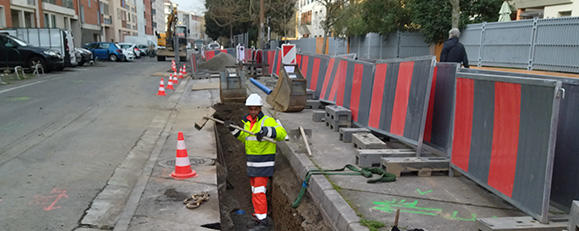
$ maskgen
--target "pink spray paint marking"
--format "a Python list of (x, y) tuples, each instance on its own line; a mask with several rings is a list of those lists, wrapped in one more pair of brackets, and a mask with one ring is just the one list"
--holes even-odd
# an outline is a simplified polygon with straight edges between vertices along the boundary
[(50, 195), (46, 196), (42, 196), (36, 195), (34, 201), (34, 203), (38, 205), (42, 205), (44, 211), (49, 211), (62, 207), (55, 205), (63, 198), (68, 198), (68, 195), (66, 194), (66, 190), (62, 190), (55, 188), (50, 192)]

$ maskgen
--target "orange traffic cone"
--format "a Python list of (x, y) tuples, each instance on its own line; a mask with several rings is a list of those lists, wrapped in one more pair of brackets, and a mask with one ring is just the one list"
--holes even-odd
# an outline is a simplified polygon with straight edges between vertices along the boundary
[(174, 78), (170, 77), (167, 84), (167, 89), (172, 90), (174, 90), (173, 83), (173, 79)]
[(182, 79), (183, 77), (183, 68), (180, 68), (179, 77), (179, 79)]
[(175, 169), (176, 170), (171, 173), (171, 176), (176, 179), (184, 179), (197, 176), (196, 171), (192, 170), (190, 164), (184, 140), (183, 133), (179, 131), (178, 136), (176, 155)]
[(157, 95), (159, 96), (163, 96), (167, 95), (165, 93), (164, 82), (163, 78), (161, 78), (160, 83), (160, 84)]
[(186, 77), (187, 73), (187, 69), (185, 65), (183, 67), (183, 73)]
[(173, 83), (174, 85), (178, 85), (179, 84), (177, 76), (173, 76)]

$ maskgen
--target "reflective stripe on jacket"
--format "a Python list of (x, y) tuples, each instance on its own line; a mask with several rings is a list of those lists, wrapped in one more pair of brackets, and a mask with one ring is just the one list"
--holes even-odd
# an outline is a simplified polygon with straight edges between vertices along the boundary
[[(275, 162), (276, 144), (268, 141), (258, 141), (256, 136), (250, 134), (245, 132), (240, 131), (234, 133), (238, 139), (244, 143), (247, 157), (247, 168), (248, 176), (272, 176)], [(283, 141), (287, 134), (286, 130), (274, 119), (260, 112), (257, 117), (257, 120), (252, 122), (249, 115), (245, 116), (242, 121), (244, 125), (244, 129), (254, 133), (258, 133), (264, 127), (274, 128), (267, 135), (277, 141)]]

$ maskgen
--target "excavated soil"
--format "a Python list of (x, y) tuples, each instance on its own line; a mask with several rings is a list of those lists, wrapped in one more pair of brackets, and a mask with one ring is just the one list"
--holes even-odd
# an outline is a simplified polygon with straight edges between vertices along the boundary
[[(246, 160), (242, 143), (235, 139), (224, 126), (218, 125), (215, 127), (218, 153), (217, 166), (217, 174), (222, 230), (246, 230), (246, 224), (250, 221), (253, 210), (251, 202), (251, 191), (248, 177), (246, 173)], [(269, 230), (315, 230), (320, 231), (331, 230), (319, 210), (308, 195), (304, 196), (300, 206), (296, 209), (291, 208), (291, 204), (296, 197), (301, 185), (287, 161), (279, 152), (276, 158), (276, 167), (274, 175), (267, 186), (268, 208), (268, 216), (273, 224)], [(241, 117), (247, 113), (244, 104), (228, 103), (214, 105), (216, 112), (213, 117), (224, 120), (231, 120), (241, 126)]]
[(232, 55), (225, 53), (220, 53), (216, 55), (213, 58), (208, 61), (204, 62), (200, 62), (198, 66), (199, 69), (205, 69), (209, 71), (215, 72), (219, 72), (224, 71), (226, 66), (231, 66), (236, 64), (236, 60), (235, 59)]

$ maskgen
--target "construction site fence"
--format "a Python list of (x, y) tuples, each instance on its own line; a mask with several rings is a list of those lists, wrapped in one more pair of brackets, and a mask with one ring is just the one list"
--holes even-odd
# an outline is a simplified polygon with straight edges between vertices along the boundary
[(300, 70), (307, 80), (307, 85), (321, 101), (346, 107), (352, 111), (352, 119), (355, 124), (415, 146), (420, 154), (423, 145), (432, 151), (446, 155), (451, 161), (451, 166), (479, 184), (540, 221), (547, 222), (550, 201), (562, 209), (569, 208), (571, 199), (579, 197), (579, 187), (572, 182), (577, 174), (578, 159), (575, 155), (579, 146), (573, 139), (579, 128), (576, 106), (579, 101), (578, 80), (557, 77), (497, 72), (481, 73), (472, 73), (480, 70), (460, 69), (457, 63), (435, 63), (434, 57), (428, 56), (399, 59), (378, 60), (371, 62), (342, 57), (300, 53), (297, 58)]
[[(326, 42), (327, 50), (325, 54), (332, 56), (336, 56), (349, 53), (356, 53), (359, 59), (379, 59), (402, 58), (430, 55), (430, 44), (424, 42), (424, 36), (419, 32), (404, 32), (398, 31), (385, 36), (375, 33), (369, 33), (363, 36), (353, 36), (348, 39), (329, 37)], [(303, 53), (318, 54), (323, 54), (322, 49), (324, 43), (322, 38), (302, 38), (298, 40), (290, 40), (289, 43), (296, 44), (297, 48)]]
[(500, 22), (473, 24), (467, 25), (460, 38), (467, 52), (468, 58), (471, 65), (521, 68), (529, 70), (540, 70), (555, 71), (579, 73), (579, 39), (579, 17), (562, 17), (558, 18), (521, 20), (506, 22)]

